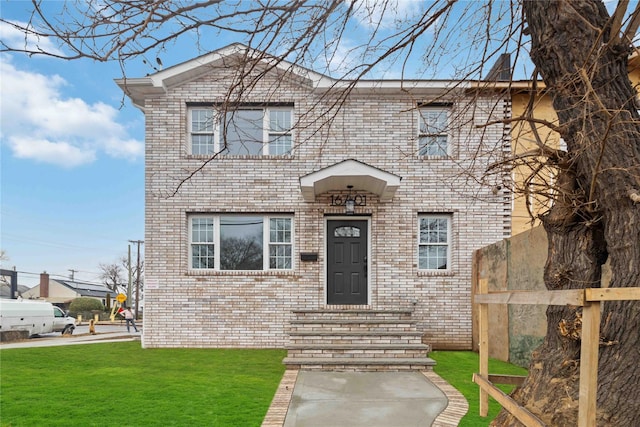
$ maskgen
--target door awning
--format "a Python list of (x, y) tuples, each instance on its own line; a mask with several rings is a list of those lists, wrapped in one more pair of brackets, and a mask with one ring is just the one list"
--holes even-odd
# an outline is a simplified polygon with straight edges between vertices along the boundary
[(353, 159), (349, 159), (300, 177), (300, 186), (304, 201), (313, 202), (316, 196), (331, 191), (346, 190), (350, 184), (357, 191), (366, 191), (378, 195), (382, 203), (391, 201), (400, 185), (401, 177)]

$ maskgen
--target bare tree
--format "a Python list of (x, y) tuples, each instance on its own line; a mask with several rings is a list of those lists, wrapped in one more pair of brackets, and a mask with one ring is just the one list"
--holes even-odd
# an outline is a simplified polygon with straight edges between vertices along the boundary
[(110, 264), (100, 263), (99, 268), (101, 272), (100, 276), (100, 280), (102, 280), (108, 288), (115, 292), (119, 291), (118, 290), (118, 286), (122, 286), (126, 284), (126, 282), (123, 278), (124, 270), (121, 264), (114, 263)]
[[(118, 286), (126, 288), (128, 287), (128, 273), (130, 268), (132, 277), (138, 277), (137, 264), (134, 262), (129, 266), (128, 256), (123, 256), (118, 263), (100, 263), (99, 268), (101, 272), (100, 278), (105, 284), (109, 288), (114, 291), (118, 291)], [(140, 260), (140, 273), (141, 277), (144, 270), (144, 260)]]
[[(549, 255), (545, 269), (545, 283), (549, 289), (569, 289), (601, 286), (601, 266), (609, 259), (612, 271), (611, 287), (640, 286), (640, 209), (640, 119), (637, 111), (636, 92), (627, 77), (627, 61), (639, 19), (637, 8), (627, 29), (621, 27), (626, 5), (623, 1), (611, 18), (601, 2), (582, 1), (570, 2), (542, 1), (524, 1), (524, 10), (532, 40), (531, 56), (553, 97), (553, 104), (558, 116), (558, 130), (567, 145), (567, 151), (554, 159), (559, 171), (558, 183), (559, 195), (550, 211), (542, 218), (549, 240)], [(609, 302), (604, 304), (599, 366), (598, 409), (598, 425), (634, 425), (640, 415), (640, 400), (631, 397), (640, 383), (640, 369), (637, 360), (640, 343), (640, 304), (636, 302)], [(515, 395), (531, 409), (546, 401), (544, 421), (551, 425), (573, 425), (576, 419), (577, 378), (579, 362), (579, 340), (559, 327), (562, 321), (573, 321), (581, 315), (576, 308), (551, 306), (548, 310), (548, 330), (544, 344), (537, 350), (527, 382)], [(571, 28), (560, 37), (551, 33), (549, 28)], [(496, 425), (512, 425), (512, 420), (502, 415)]]
[[(527, 49), (536, 68), (533, 79), (542, 76), (558, 116), (558, 123), (540, 123), (531, 114), (517, 119), (530, 122), (537, 148), (533, 152), (507, 159), (496, 158), (496, 166), (528, 165), (531, 174), (525, 183), (539, 182), (537, 190), (529, 184), (519, 190), (554, 200), (541, 217), (550, 240), (545, 282), (549, 289), (569, 289), (601, 286), (601, 264), (611, 261), (613, 287), (640, 286), (640, 125), (635, 92), (627, 76), (627, 65), (640, 20), (640, 9), (628, 10), (628, 1), (620, 0), (611, 17), (601, 0), (524, 0), (520, 3), (436, 1), (422, 4), (417, 13), (402, 15), (401, 1), (273, 1), (228, 3), (219, 1), (144, 1), (94, 0), (49, 4), (34, 0), (32, 19), (26, 23), (4, 22), (25, 34), (25, 45), (16, 47), (1, 42), (1, 50), (49, 55), (67, 59), (89, 58), (101, 61), (119, 61), (125, 71), (128, 61), (141, 60), (151, 67), (162, 66), (162, 52), (184, 37), (192, 37), (202, 50), (215, 34), (231, 33), (253, 50), (243, 61), (227, 65), (238, 70), (226, 96), (230, 110), (264, 73), (286, 63), (308, 67), (337, 76), (335, 104), (312, 125), (329, 127), (344, 98), (357, 80), (392, 70), (402, 80), (412, 64), (421, 64), (412, 74), (430, 77), (435, 70), (447, 66), (455, 79), (480, 78), (487, 62), (503, 51), (524, 55)], [(636, 302), (605, 303), (602, 328), (603, 342), (599, 370), (598, 425), (633, 425), (640, 417), (640, 400), (631, 397), (640, 385), (640, 365), (637, 361), (640, 344), (640, 305)], [(559, 332), (559, 322), (580, 317), (578, 309), (553, 307), (548, 310), (548, 334), (542, 347), (535, 353), (527, 382), (515, 394), (516, 399), (550, 425), (574, 425), (577, 411), (578, 341)], [(568, 149), (559, 151), (534, 134), (536, 125), (547, 126), (562, 136)], [(355, 44), (348, 44), (345, 36), (357, 22), (366, 23), (367, 35)], [(30, 42), (32, 37), (59, 41), (61, 49), (49, 50)], [(496, 421), (496, 425), (512, 425), (517, 422), (504, 413)], [(196, 171), (188, 171), (179, 183), (185, 183)], [(266, 71), (257, 64), (270, 64)]]

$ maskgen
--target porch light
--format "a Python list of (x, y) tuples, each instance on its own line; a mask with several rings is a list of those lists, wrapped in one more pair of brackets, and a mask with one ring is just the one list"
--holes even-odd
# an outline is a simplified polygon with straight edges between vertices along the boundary
[(353, 215), (355, 212), (355, 206), (366, 206), (366, 195), (357, 194), (353, 194), (353, 185), (347, 185), (348, 195), (337, 195), (331, 196), (331, 206), (344, 206), (346, 215)]
[(345, 213), (348, 215), (353, 215), (355, 210), (355, 200), (354, 196), (352, 196), (351, 192), (353, 187), (352, 185), (348, 185), (349, 192), (345, 201)]

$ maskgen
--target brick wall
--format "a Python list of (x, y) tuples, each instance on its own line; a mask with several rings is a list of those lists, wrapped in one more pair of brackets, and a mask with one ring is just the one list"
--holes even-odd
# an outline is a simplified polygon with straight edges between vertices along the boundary
[[(475, 126), (509, 113), (508, 103), (491, 95), (454, 99), (454, 122), (460, 126), (452, 140), (454, 151), (452, 159), (423, 159), (416, 157), (417, 102), (429, 101), (434, 95), (391, 93), (352, 94), (338, 111), (332, 109), (332, 99), (325, 93), (316, 93), (300, 82), (277, 76), (263, 78), (257, 87), (242, 98), (247, 102), (291, 102), (299, 122), (295, 130), (296, 153), (289, 158), (216, 158), (177, 189), (181, 181), (207, 159), (188, 157), (187, 102), (221, 102), (228, 88), (224, 70), (219, 70), (169, 90), (166, 96), (146, 100), (146, 205), (145, 260), (146, 278), (143, 346), (148, 347), (283, 347), (288, 342), (286, 330), (291, 310), (324, 308), (324, 230), (326, 218), (344, 211), (329, 206), (330, 194), (320, 195), (313, 204), (303, 201), (298, 178), (351, 157), (402, 177), (402, 183), (391, 203), (380, 203), (375, 195), (367, 194), (367, 206), (358, 208), (357, 213), (369, 217), (371, 233), (369, 286), (371, 290), (370, 308), (413, 307), (427, 342), (435, 348), (471, 349), (471, 259), (473, 250), (504, 238), (510, 231), (503, 226), (508, 220), (510, 199), (504, 190), (492, 191), (495, 183), (479, 184), (488, 164), (510, 149), (503, 124), (479, 128)], [(294, 214), (294, 269), (290, 272), (223, 272), (195, 273), (188, 269), (188, 217), (189, 213), (256, 213), (285, 212)], [(428, 273), (417, 271), (418, 213), (446, 212), (452, 214), (453, 248), (451, 272)], [(300, 262), (300, 252), (318, 252), (318, 262)], [(324, 117), (335, 116), (329, 123)]]

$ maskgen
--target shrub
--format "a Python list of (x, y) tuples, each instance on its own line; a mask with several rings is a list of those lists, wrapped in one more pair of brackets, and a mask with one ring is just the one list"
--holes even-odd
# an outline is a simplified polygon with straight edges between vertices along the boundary
[(85, 317), (93, 311), (104, 311), (105, 308), (101, 301), (91, 298), (85, 297), (81, 297), (73, 300), (70, 305), (69, 308), (70, 315), (75, 317), (79, 314), (81, 314)]

